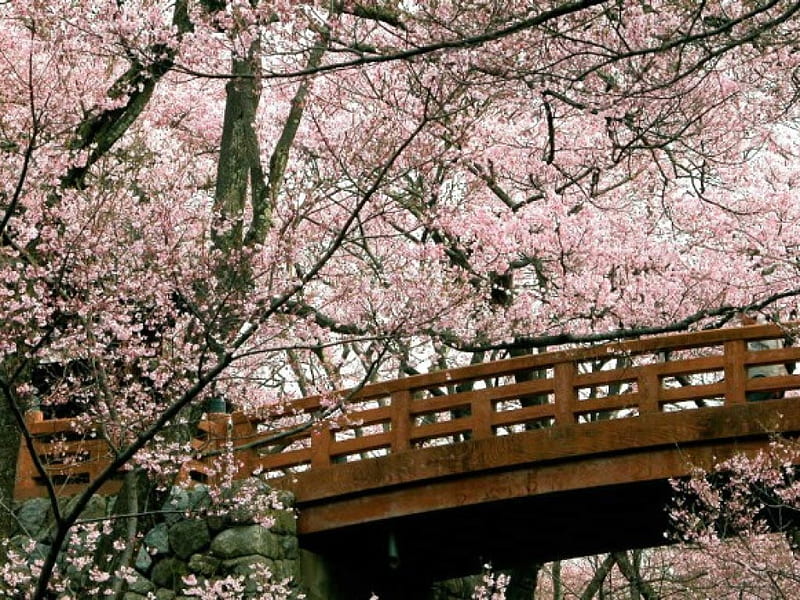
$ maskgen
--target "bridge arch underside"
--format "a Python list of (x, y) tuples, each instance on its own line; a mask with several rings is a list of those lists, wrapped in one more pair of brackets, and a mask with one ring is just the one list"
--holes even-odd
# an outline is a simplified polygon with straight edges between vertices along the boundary
[(751, 404), (647, 415), (636, 418), (532, 431), (512, 436), (471, 441), (348, 464), (299, 476), (292, 486), (298, 498), (300, 546), (324, 557), (335, 571), (351, 574), (372, 590), (384, 586), (409, 585), (477, 573), (486, 561), (499, 568), (611, 551), (664, 544), (667, 525), (665, 507), (671, 495), (668, 479), (687, 475), (693, 466), (707, 468), (739, 452), (753, 454), (764, 448), (772, 435), (796, 436), (800, 431), (800, 398), (790, 398)]

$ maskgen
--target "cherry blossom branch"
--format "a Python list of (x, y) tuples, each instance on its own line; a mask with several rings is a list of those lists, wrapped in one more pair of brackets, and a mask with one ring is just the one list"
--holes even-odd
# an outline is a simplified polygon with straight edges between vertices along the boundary
[(582, 600), (590, 600), (595, 597), (603, 582), (610, 572), (616, 562), (616, 557), (612, 554), (608, 554), (601, 564), (596, 570), (591, 580), (588, 584), (580, 598)]
[[(5, 211), (2, 221), (0, 221), (0, 236), (4, 239), (12, 240), (6, 231), (7, 225), (13, 215), (20, 200), (22, 192), (27, 176), (34, 149), (39, 131), (39, 120), (36, 109), (36, 105), (33, 86), (33, 49), (31, 48), (28, 54), (28, 105), (30, 110), (31, 122), (31, 126), (30, 133), (23, 157), (23, 161), (11, 199)], [(31, 30), (31, 37), (33, 38), (35, 32)]]
[(639, 571), (629, 559), (625, 552), (615, 552), (613, 555), (617, 565), (624, 576), (635, 590), (646, 600), (657, 600), (661, 597), (652, 587), (648, 582), (643, 579)]
[[(751, 20), (778, 5), (781, 0), (771, 0), (734, 19), (727, 19), (718, 26), (707, 30), (701, 33), (685, 35), (672, 40), (666, 41), (659, 45), (621, 53), (617, 54), (605, 62), (598, 64), (583, 72), (575, 79), (578, 80), (589, 75), (610, 64), (638, 57), (657, 54), (662, 54), (674, 49), (683, 47), (687, 44), (694, 44), (712, 38), (731, 33), (736, 26)], [(712, 60), (721, 56), (732, 49), (755, 40), (764, 32), (787, 21), (800, 10), (800, 3), (795, 3), (777, 17), (745, 35), (724, 44), (718, 49), (708, 54), (688, 69), (683, 70), (671, 80), (660, 85), (656, 89), (669, 86), (701, 69)]]
[[(80, 150), (91, 149), (84, 165), (71, 167), (62, 178), (60, 184), (61, 188), (84, 188), (86, 175), (91, 167), (111, 149), (143, 112), (154, 92), (156, 85), (174, 66), (175, 50), (167, 46), (161, 46), (157, 48), (151, 48), (153, 56), (162, 56), (147, 66), (135, 60), (125, 73), (116, 80), (109, 90), (110, 98), (127, 95), (127, 101), (123, 106), (104, 110), (87, 118), (76, 127), (75, 136), (71, 143), (71, 150)], [(173, 20), (179, 37), (188, 33), (192, 27), (187, 14), (187, 0), (177, 0), (174, 5)]]
[[(304, 423), (275, 433), (241, 445), (235, 445), (231, 448), (218, 449), (201, 452), (200, 457), (205, 458), (223, 455), (229, 452), (235, 452), (253, 449), (272, 444), (279, 441), (291, 438), (312, 428), (320, 423), (325, 422), (337, 413), (345, 413), (345, 406), (372, 380), (389, 348), (389, 344), (386, 344), (361, 378), (356, 386), (348, 389), (346, 394), (335, 403), (312, 413), (310, 420)], [(277, 448), (274, 453), (280, 452), (283, 448)]]
[(571, 334), (565, 333), (527, 337), (523, 336), (518, 337), (512, 342), (505, 342), (493, 344), (478, 344), (465, 342), (447, 332), (429, 331), (430, 335), (437, 337), (446, 345), (460, 351), (469, 352), (534, 348), (570, 344), (587, 344), (637, 338), (647, 336), (686, 331), (699, 323), (715, 317), (720, 317), (717, 322), (708, 325), (703, 329), (714, 329), (720, 327), (741, 312), (758, 312), (783, 299), (800, 296), (800, 287), (771, 295), (759, 301), (743, 306), (725, 306), (697, 311), (683, 319), (672, 322), (662, 326), (638, 327), (629, 327), (588, 334)]
[[(356, 59), (334, 63), (283, 73), (270, 73), (262, 75), (262, 79), (286, 79), (320, 74), (374, 64), (402, 61), (435, 53), (444, 50), (455, 50), (481, 46), (542, 25), (559, 18), (608, 3), (610, 0), (580, 0), (576, 2), (563, 4), (540, 13), (533, 17), (521, 20), (508, 26), (480, 34), (436, 42), (401, 51), (379, 55), (363, 56)], [(178, 64), (175, 69), (192, 76), (213, 79), (230, 79), (238, 76), (228, 74), (200, 72), (187, 66)]]
[[(299, 128), (306, 105), (306, 99), (310, 90), (310, 81), (306, 80), (301, 82), (290, 104), (290, 109), (282, 130), (269, 161), (269, 170), (266, 184), (265, 205), (259, 205), (254, 200), (252, 210), (253, 214), (250, 228), (245, 239), (245, 244), (263, 243), (268, 229), (271, 222), (270, 213), (277, 203), (280, 190), (282, 186), (289, 155)], [(323, 31), (319, 44), (312, 49), (307, 63), (309, 68), (316, 68), (320, 63), (329, 43), (329, 35)]]

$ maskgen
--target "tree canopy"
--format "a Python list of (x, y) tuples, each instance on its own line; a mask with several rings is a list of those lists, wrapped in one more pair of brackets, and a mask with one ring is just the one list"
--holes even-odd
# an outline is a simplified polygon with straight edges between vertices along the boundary
[[(115, 465), (164, 465), (185, 454), (180, 438), (167, 435), (192, 408), (220, 394), (233, 406), (253, 408), (348, 384), (563, 343), (583, 343), (725, 324), (741, 309), (760, 311), (780, 321), (796, 315), (800, 206), (794, 198), (800, 163), (797, 131), (800, 92), (797, 1), (596, 0), (524, 2), (515, 0), (359, 1), (155, 0), (10, 0), (0, 3), (0, 287), (0, 388), (4, 409), (28, 441), (22, 415), (27, 408), (78, 406), (116, 449)], [(78, 514), (61, 514), (64, 536)]]

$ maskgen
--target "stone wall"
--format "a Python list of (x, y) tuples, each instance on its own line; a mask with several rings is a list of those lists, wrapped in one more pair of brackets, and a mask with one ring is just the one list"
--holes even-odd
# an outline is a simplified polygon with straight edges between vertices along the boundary
[[(253, 511), (239, 508), (215, 515), (209, 511), (212, 504), (208, 488), (199, 485), (192, 489), (173, 488), (158, 511), (148, 511), (148, 519), (139, 520), (139, 524), (147, 523), (146, 528), (138, 533), (131, 551), (131, 570), (123, 582), (117, 582), (123, 600), (180, 600), (198, 597), (196, 589), (216, 585), (233, 590), (239, 586), (243, 589), (234, 597), (257, 598), (271, 585), (286, 589), (286, 598), (298, 598), (299, 554), (294, 513), (290, 510), (273, 510), (269, 516), (274, 521), (269, 528), (259, 524)], [(52, 534), (51, 512), (48, 500), (41, 498), (27, 501), (16, 507), (17, 532), (10, 541), (11, 548), (37, 555), (47, 550)], [(116, 497), (94, 496), (81, 519), (102, 519), (123, 511), (115, 511)], [(70, 558), (65, 555), (61, 567), (77, 587), (85, 572), (70, 572)], [(290, 508), (292, 499), (283, 496), (282, 501)], [(282, 584), (289, 577), (294, 583)], [(80, 544), (79, 537), (70, 544)]]

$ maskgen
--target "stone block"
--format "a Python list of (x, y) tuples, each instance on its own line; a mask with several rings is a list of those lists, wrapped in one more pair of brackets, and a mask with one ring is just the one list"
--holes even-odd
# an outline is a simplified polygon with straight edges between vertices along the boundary
[(256, 554), (273, 559), (286, 558), (285, 551), (280, 542), (279, 536), (274, 535), (267, 529), (258, 525), (250, 525), (230, 528), (223, 531), (216, 536), (211, 544), (211, 553), (223, 559), (227, 559)]
[(31, 538), (39, 540), (43, 540), (47, 532), (47, 528), (50, 514), (50, 503), (48, 499), (44, 498), (35, 498), (22, 503), (16, 512), (16, 517), (20, 533)]
[(207, 547), (211, 540), (209, 530), (205, 521), (200, 519), (191, 519), (179, 521), (170, 526), (168, 532), (169, 546), (177, 557), (181, 559), (187, 559), (192, 555)]
[(151, 578), (152, 581), (157, 587), (171, 589), (178, 592), (184, 585), (182, 578), (189, 573), (186, 563), (174, 557), (166, 557), (155, 564), (152, 571)]
[(159, 523), (146, 534), (143, 541), (151, 555), (154, 554), (151, 550), (155, 550), (155, 554), (167, 554), (170, 549), (169, 542), (168, 525), (165, 523)]
[(144, 577), (138, 576), (127, 584), (129, 592), (145, 595), (155, 590), (155, 587), (153, 583)]
[(274, 525), (270, 529), (273, 533), (281, 535), (296, 535), (297, 529), (297, 522), (295, 513), (291, 510), (277, 510), (272, 515), (275, 521)]
[(207, 577), (211, 577), (217, 573), (221, 565), (221, 560), (210, 555), (206, 554), (195, 554), (190, 557), (188, 565), (189, 570), (193, 572)]

